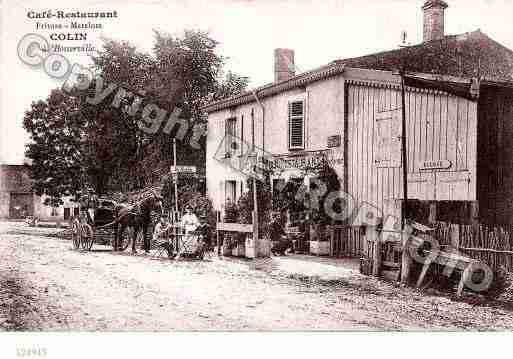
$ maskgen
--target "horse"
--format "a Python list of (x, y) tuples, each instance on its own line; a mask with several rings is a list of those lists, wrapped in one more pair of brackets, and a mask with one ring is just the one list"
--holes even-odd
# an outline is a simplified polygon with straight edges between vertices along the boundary
[(148, 228), (152, 221), (151, 215), (152, 211), (157, 210), (162, 214), (162, 199), (156, 192), (152, 190), (149, 195), (144, 196), (143, 198), (133, 205), (122, 204), (118, 204), (115, 209), (115, 221), (104, 227), (114, 225), (114, 244), (113, 242), (114, 251), (120, 250), (120, 237), (128, 226), (133, 229), (132, 248), (132, 253), (136, 253), (136, 240), (138, 232), (142, 230), (144, 241), (144, 250), (149, 251), (150, 247), (147, 234)]

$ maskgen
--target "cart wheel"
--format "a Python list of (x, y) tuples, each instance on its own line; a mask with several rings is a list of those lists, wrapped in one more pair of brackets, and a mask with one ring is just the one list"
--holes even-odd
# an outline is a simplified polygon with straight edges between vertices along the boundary
[(133, 237), (133, 228), (129, 227), (126, 227), (121, 234), (120, 239), (120, 243), (118, 244), (121, 251), (125, 251), (128, 247), (130, 244)]
[(71, 239), (73, 244), (73, 248), (75, 249), (79, 249), (80, 248), (81, 240), (81, 235), (80, 224), (79, 220), (76, 218), (72, 220), (70, 228), (71, 228)]
[(89, 251), (90, 251), (93, 245), (94, 241), (94, 233), (92, 227), (88, 224), (84, 224), (82, 227), (82, 249)]

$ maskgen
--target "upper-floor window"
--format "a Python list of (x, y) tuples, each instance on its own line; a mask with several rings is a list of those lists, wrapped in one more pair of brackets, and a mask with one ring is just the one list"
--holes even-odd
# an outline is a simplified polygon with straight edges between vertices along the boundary
[(305, 149), (305, 102), (302, 100), (296, 101), (289, 102), (288, 107), (288, 142), (290, 150)]
[(252, 150), (254, 150), (255, 146), (255, 117), (254, 108), (252, 108), (251, 111), (251, 132)]
[(236, 118), (228, 118), (225, 122), (225, 146), (226, 146), (225, 150), (227, 155), (231, 155), (235, 153), (237, 149), (236, 148), (232, 148), (232, 146), (236, 145), (236, 141), (233, 141), (233, 139), (236, 135)]

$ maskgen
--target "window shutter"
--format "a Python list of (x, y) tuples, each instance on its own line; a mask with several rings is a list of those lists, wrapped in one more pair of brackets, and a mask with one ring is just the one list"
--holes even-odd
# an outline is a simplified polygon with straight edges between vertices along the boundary
[(289, 120), (288, 132), (289, 138), (289, 149), (304, 149), (305, 146), (304, 141), (305, 124), (304, 107), (304, 101), (295, 101), (293, 102), (289, 102), (288, 108)]
[(234, 148), (234, 145), (237, 145), (235, 135), (236, 137), (236, 118), (230, 118), (226, 120), (225, 121), (225, 148), (226, 154), (230, 156), (234, 154), (236, 152), (236, 148)]
[(377, 113), (375, 119), (374, 139), (375, 143), (374, 156), (374, 162), (377, 167), (392, 168), (401, 166), (401, 147), (402, 143), (401, 138), (401, 110), (396, 110), (398, 109)]

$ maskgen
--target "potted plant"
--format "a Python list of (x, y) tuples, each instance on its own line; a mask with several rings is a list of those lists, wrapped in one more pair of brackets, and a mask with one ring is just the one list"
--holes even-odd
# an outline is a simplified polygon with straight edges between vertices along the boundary
[[(270, 244), (268, 237), (271, 208), (272, 204), (269, 181), (269, 177), (264, 181), (256, 181), (257, 190), (258, 218), (259, 237), (257, 242), (251, 233), (240, 234), (239, 241), (239, 248), (237, 253), (248, 258), (265, 257), (270, 257)], [(247, 184), (248, 191), (241, 196), (238, 201), (238, 223), (245, 224), (253, 224), (253, 213), (254, 207), (253, 184), (251, 178)], [(243, 255), (243, 249), (245, 253)]]
[(310, 254), (321, 256), (330, 254), (330, 244), (327, 232), (327, 225), (324, 220), (318, 218), (314, 218), (313, 222), (310, 226)]
[(238, 257), (244, 257), (245, 255), (245, 242), (246, 242), (244, 233), (236, 233), (233, 239), (232, 254), (232, 255)]
[[(225, 233), (223, 237), (223, 243), (222, 252), (224, 256), (236, 255), (236, 252), (232, 249), (237, 246), (236, 238), (236, 234), (232, 233)], [(237, 221), (238, 213), (237, 204), (229, 200), (226, 204), (225, 208), (224, 223), (236, 223)]]
[[(329, 227), (333, 221), (329, 214), (325, 211), (324, 206), (321, 205), (316, 208), (312, 208), (310, 211), (311, 226), (310, 224), (310, 253), (316, 255), (330, 255), (330, 250)], [(340, 190), (340, 183), (337, 175), (334, 169), (330, 166), (328, 161), (323, 161), (317, 173), (319, 181), (327, 188), (326, 193), (320, 200), (320, 203), (324, 203), (328, 194), (334, 191)]]
[(310, 253), (314, 255), (321, 256), (326, 256), (330, 254), (330, 243), (328, 240), (322, 239), (324, 240), (311, 240), (310, 243)]

